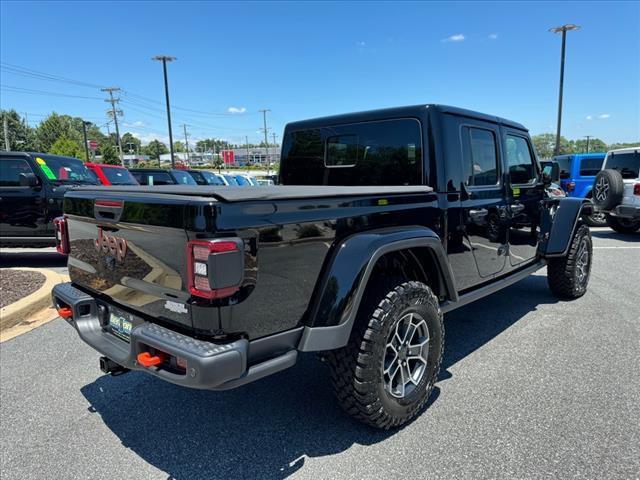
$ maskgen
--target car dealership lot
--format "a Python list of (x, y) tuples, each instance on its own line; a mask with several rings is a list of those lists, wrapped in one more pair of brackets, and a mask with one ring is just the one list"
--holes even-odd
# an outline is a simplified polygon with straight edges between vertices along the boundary
[(279, 478), (291, 475), (302, 478), (465, 477), (537, 478), (542, 477), (637, 478), (640, 474), (640, 376), (638, 290), (640, 283), (640, 235), (621, 236), (607, 229), (594, 229), (594, 264), (588, 294), (575, 302), (558, 302), (549, 292), (543, 271), (503, 291), (447, 315), (445, 325), (447, 335), (443, 368), (428, 410), (401, 431), (380, 432), (358, 424), (342, 414), (331, 396), (327, 370), (311, 355), (305, 355), (295, 368), (231, 392), (188, 391), (137, 372), (113, 378), (100, 374), (97, 353), (80, 341), (75, 332), (60, 319), (0, 345), (0, 374), (2, 478)]

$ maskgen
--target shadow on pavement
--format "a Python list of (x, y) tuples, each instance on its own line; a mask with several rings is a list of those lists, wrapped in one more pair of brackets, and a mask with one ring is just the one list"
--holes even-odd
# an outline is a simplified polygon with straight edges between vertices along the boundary
[(0, 254), (0, 264), (3, 268), (8, 267), (54, 268), (66, 268), (67, 264), (67, 257), (54, 251), (44, 251), (12, 252), (7, 248), (3, 248)]
[[(149, 463), (168, 474), (168, 479), (217, 478), (264, 478), (277, 479), (289, 476), (304, 465), (305, 457), (314, 458), (340, 453), (355, 445), (370, 445), (383, 441), (396, 433), (375, 430), (353, 421), (342, 412), (334, 399), (326, 367), (309, 354), (300, 355), (298, 364), (293, 368), (236, 390), (224, 392), (195, 391), (175, 386), (139, 372), (133, 372), (116, 378), (104, 376), (80, 389), (91, 405), (88, 410), (97, 413), (123, 444)], [(445, 324), (447, 336), (441, 379), (450, 377), (448, 368), (501, 333), (542, 303), (552, 303), (556, 301), (547, 288), (545, 276), (532, 276), (506, 290), (447, 315)], [(445, 385), (436, 387), (428, 404), (434, 403)]]
[(591, 233), (592, 237), (604, 239), (618, 240), (620, 241), (636, 243), (640, 242), (640, 232), (633, 233), (627, 234), (619, 233), (612, 230), (600, 230), (596, 231), (592, 230)]

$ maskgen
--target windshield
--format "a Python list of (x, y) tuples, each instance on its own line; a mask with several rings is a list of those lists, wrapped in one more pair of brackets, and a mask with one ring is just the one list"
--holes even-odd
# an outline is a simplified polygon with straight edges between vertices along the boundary
[(112, 185), (138, 185), (138, 183), (128, 170), (124, 168), (106, 167), (102, 167), (102, 172)]
[(239, 175), (235, 177), (237, 182), (240, 186), (251, 186), (252, 184), (250, 183), (248, 179), (240, 175)]
[(640, 153), (636, 150), (635, 152), (615, 153), (610, 154), (606, 161), (606, 169), (614, 169), (619, 171), (623, 178), (630, 179), (640, 178)]
[(196, 181), (186, 172), (178, 170), (173, 170), (172, 175), (178, 184), (185, 185), (197, 185)]
[(223, 175), (229, 184), (229, 185), (238, 186), (239, 184), (234, 176), (230, 175)]
[(224, 182), (216, 175), (208, 171), (201, 171), (203, 172), (199, 172), (204, 178), (209, 185), (224, 185)]
[(197, 171), (189, 171), (188, 173), (190, 174), (198, 185), (207, 185), (207, 182), (202, 173)]
[(98, 184), (98, 183), (81, 160), (69, 157), (63, 157), (41, 154), (35, 156), (35, 160), (43, 174), (51, 181), (63, 183), (77, 183)]

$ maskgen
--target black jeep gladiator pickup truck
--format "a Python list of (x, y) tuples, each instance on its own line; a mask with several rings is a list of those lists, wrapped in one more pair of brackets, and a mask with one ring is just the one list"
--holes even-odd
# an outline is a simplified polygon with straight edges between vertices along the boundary
[(295, 365), (298, 352), (321, 352), (330, 369), (339, 403), (354, 417), (378, 428), (402, 426), (419, 412), (429, 397), (439, 370), (444, 346), (443, 314), (513, 284), (546, 265), (549, 286), (557, 296), (569, 299), (583, 296), (588, 284), (592, 253), (591, 234), (579, 217), (592, 211), (588, 200), (546, 197), (547, 173), (541, 171), (526, 129), (520, 124), (497, 117), (439, 105), (417, 105), (289, 123), (285, 128), (280, 175), (282, 186), (234, 188), (199, 186), (77, 188), (65, 195), (64, 220), (58, 222), (72, 282), (55, 286), (52, 295), (54, 304), (83, 340), (101, 353), (101, 369), (113, 374), (131, 369), (142, 370), (175, 384), (202, 389), (222, 390), (237, 387)]

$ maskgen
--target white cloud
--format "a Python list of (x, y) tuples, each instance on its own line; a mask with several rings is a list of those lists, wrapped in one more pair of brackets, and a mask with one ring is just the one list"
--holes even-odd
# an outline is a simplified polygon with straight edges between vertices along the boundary
[(125, 127), (132, 128), (145, 128), (146, 126), (146, 124), (144, 122), (140, 121), (136, 121), (132, 123), (128, 123), (126, 121), (124, 124)]
[(236, 107), (232, 106), (228, 108), (228, 112), (234, 114), (238, 114), (246, 112), (246, 108), (244, 107)]
[(498, 38), (498, 34), (496, 33), (492, 33), (488, 35), (488, 38), (492, 40), (496, 40)]
[(143, 145), (147, 144), (154, 140), (158, 140), (168, 146), (168, 136), (156, 133), (148, 133), (140, 134), (135, 132), (131, 134), (136, 138), (140, 140)]
[(599, 119), (606, 119), (610, 118), (611, 115), (607, 113), (603, 113), (598, 116)]
[(461, 34), (455, 34), (448, 37), (442, 40), (442, 42), (460, 42), (465, 40), (466, 38), (464, 34), (460, 33)]
[(592, 120), (593, 116), (592, 118), (592, 115), (589, 115), (585, 117), (587, 121), (588, 119), (589, 121)]

